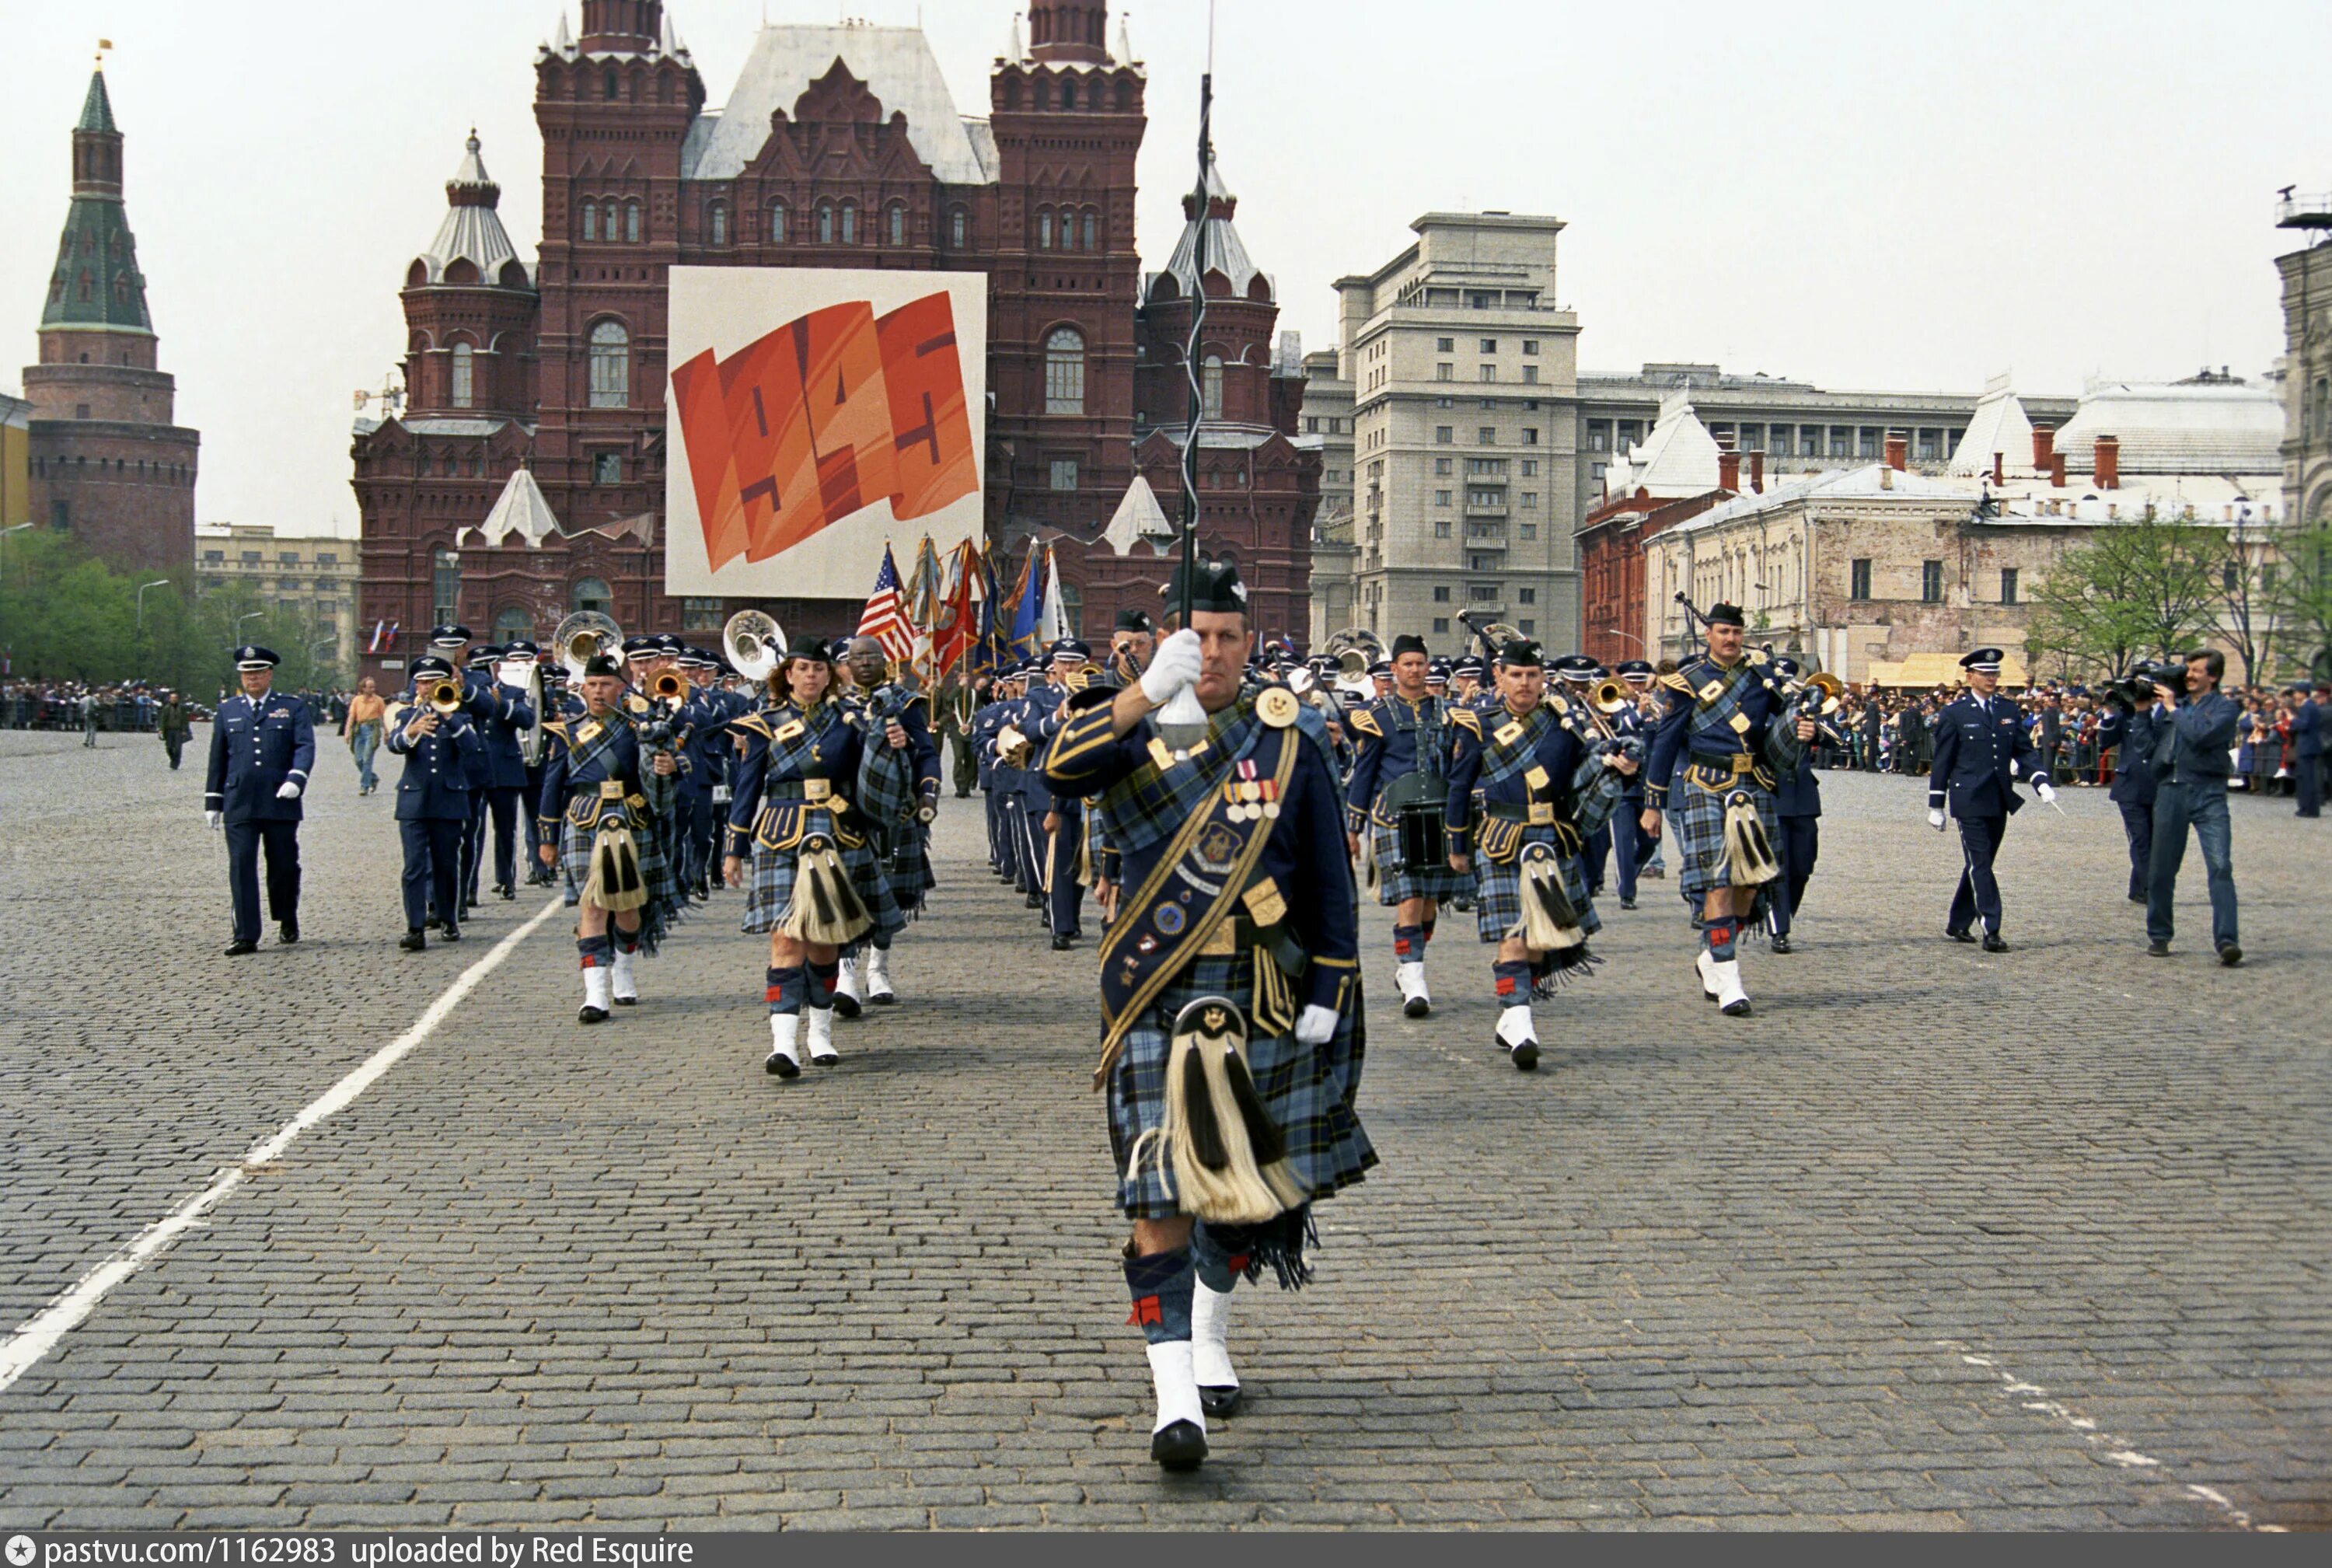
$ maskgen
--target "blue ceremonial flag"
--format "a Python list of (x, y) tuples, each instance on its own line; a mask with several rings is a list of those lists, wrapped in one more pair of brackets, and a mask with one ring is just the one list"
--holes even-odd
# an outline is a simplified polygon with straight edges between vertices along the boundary
[(1036, 656), (1042, 645), (1041, 612), (1044, 600), (1041, 553), (1032, 542), (1011, 628), (1011, 651), (1024, 658)]

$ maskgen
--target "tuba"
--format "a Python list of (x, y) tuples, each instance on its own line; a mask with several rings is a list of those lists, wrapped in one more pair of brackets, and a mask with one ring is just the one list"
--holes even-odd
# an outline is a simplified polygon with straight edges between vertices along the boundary
[(1458, 621), (1474, 634), (1481, 645), (1485, 657), (1495, 664), (1505, 642), (1522, 639), (1523, 635), (1518, 628), (1504, 623), (1491, 622), (1477, 623), (1471, 610), (1460, 610), (1458, 615)]
[(761, 611), (746, 609), (731, 616), (722, 631), (722, 646), (731, 664), (748, 680), (763, 685), (772, 677), (788, 647), (777, 620)]
[(1353, 626), (1335, 633), (1328, 641), (1327, 651), (1336, 658), (1339, 672), (1335, 684), (1338, 690), (1353, 693), (1365, 700), (1375, 694), (1367, 673), (1371, 664), (1383, 655), (1384, 645), (1375, 633), (1364, 627)]
[(603, 655), (622, 661), (622, 631), (611, 617), (594, 611), (578, 611), (561, 620), (552, 638), (552, 652), (572, 681), (579, 683), (590, 658)]

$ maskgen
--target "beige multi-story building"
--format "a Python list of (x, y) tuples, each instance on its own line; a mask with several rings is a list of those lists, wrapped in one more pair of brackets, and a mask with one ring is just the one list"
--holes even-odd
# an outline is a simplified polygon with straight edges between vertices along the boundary
[(2332, 525), (2332, 195), (2294, 196), (2286, 192), (2278, 209), (2279, 226), (2307, 234), (2308, 245), (2278, 258), (2287, 334), (2283, 379), (2286, 426), (2280, 450), (2289, 516), (2309, 526)]
[(1356, 550), (1353, 536), (1354, 398), (1352, 384), (1339, 375), (1339, 353), (1322, 349), (1301, 357), (1305, 380), (1297, 446), (1319, 449), (1323, 459), (1320, 504), (1314, 523), (1309, 649), (1320, 649), (1336, 631), (1353, 626)]
[(210, 523), (196, 528), (196, 592), (205, 594), (235, 583), (249, 584), (270, 607), (297, 612), (310, 629), (310, 641), (318, 664), (352, 673), (358, 646), (355, 598), (359, 572), (358, 540), (330, 536), (282, 536), (272, 525)]
[[(1341, 326), (1335, 379), (1349, 386), (1352, 412), (1352, 595), (1349, 620), (1389, 640), (1400, 632), (1423, 635), (1437, 653), (1457, 653), (1469, 643), (1459, 612), (1509, 624), (1558, 649), (1573, 646), (1578, 634), (1579, 581), (1572, 537), (1577, 512), (1576, 316), (1556, 303), (1556, 239), (1564, 224), (1552, 216), (1429, 212), (1411, 225), (1418, 241), (1375, 272), (1340, 279)], [(1336, 416), (1306, 397), (1305, 416)]]

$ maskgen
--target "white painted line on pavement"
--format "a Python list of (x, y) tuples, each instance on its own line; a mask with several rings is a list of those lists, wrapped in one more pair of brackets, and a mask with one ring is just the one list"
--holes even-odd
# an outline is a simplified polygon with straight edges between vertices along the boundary
[(253, 1146), (238, 1165), (223, 1169), (207, 1188), (184, 1202), (96, 1267), (0, 1343), (0, 1392), (10, 1387), (90, 1315), (107, 1295), (192, 1229), (257, 1171), (277, 1160), (300, 1137), (353, 1102), (404, 1056), (428, 1038), (456, 1006), (521, 942), (565, 905), (553, 901), (503, 939), (460, 975), (408, 1030), (358, 1066), (266, 1140)]
[[(1963, 1343), (1948, 1340), (1934, 1341), (1936, 1347), (1959, 1353), (1963, 1363), (1992, 1372), (2002, 1380), (2003, 1396), (2017, 1398), (2023, 1410), (2050, 1417), (2079, 1435), (2085, 1442), (2099, 1448), (2104, 1460), (2126, 1470), (2160, 1470), (2166, 1479), (2168, 1472), (2160, 1460), (2139, 1451), (2122, 1439), (2100, 1431), (2095, 1420), (2079, 1415), (2058, 1401), (2048, 1399), (2046, 1388), (2019, 1380), (1991, 1357), (1969, 1353)], [(2189, 1495), (2214, 1506), (2239, 1528), (2264, 1533), (2284, 1533), (2284, 1525), (2255, 1524), (2250, 1513), (2235, 1506), (2223, 1493), (2205, 1486), (2183, 1483), (2183, 1489)]]

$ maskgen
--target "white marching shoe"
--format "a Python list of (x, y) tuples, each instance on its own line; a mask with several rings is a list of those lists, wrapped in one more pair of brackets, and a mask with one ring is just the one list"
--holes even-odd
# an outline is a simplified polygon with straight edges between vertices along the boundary
[(1192, 1341), (1155, 1343), (1147, 1345), (1158, 1409), (1152, 1445), (1152, 1460), (1167, 1470), (1190, 1470), (1199, 1467), (1207, 1454), (1205, 1416), (1195, 1375)]
[(1742, 1017), (1750, 1015), (1751, 1004), (1741, 981), (1738, 960), (1719, 961), (1711, 961), (1707, 975), (1715, 987), (1714, 998), (1722, 1012), (1729, 1016)]
[(1714, 977), (1715, 961), (1706, 948), (1703, 947), (1696, 955), (1696, 965), (1706, 999), (1713, 1003), (1718, 1000), (1719, 991)]
[(1503, 1009), (1496, 1025), (1496, 1038), (1518, 1070), (1528, 1071), (1534, 1069), (1539, 1058), (1539, 1045), (1535, 1038), (1532, 1011), (1527, 1003), (1517, 1003)]
[(860, 989), (856, 958), (844, 957), (837, 961), (837, 975), (835, 986), (831, 1010), (846, 1019), (858, 1018), (862, 1009), (863, 996)]
[(799, 1014), (771, 1014), (770, 1018), (772, 1046), (764, 1064), (766, 1073), (789, 1080), (798, 1076), (800, 1069), (797, 1044), (800, 1018)]
[(807, 1047), (810, 1064), (822, 1066), (829, 1066), (838, 1064), (839, 1057), (831, 1039), (836, 1009), (809, 1009), (807, 1014), (808, 1023)]
[(610, 970), (596, 964), (582, 970), (586, 999), (578, 1012), (578, 1021), (587, 1024), (595, 1024), (606, 1021), (609, 1016), (610, 996)]
[(889, 976), (889, 953), (883, 949), (869, 950), (865, 961), (865, 999), (871, 1004), (887, 1006), (895, 1004), (896, 999)]
[(1208, 1418), (1226, 1418), (1236, 1413), (1241, 1401), (1240, 1384), (1227, 1351), (1228, 1315), (1233, 1293), (1214, 1291), (1202, 1279), (1196, 1281), (1192, 1312), (1192, 1351), (1194, 1375), (1202, 1410)]
[(610, 972), (612, 1000), (616, 1007), (631, 1007), (638, 1005), (639, 994), (635, 977), (636, 952), (625, 951), (619, 946), (615, 954)]
[(1425, 966), (1420, 959), (1398, 961), (1394, 979), (1402, 997), (1402, 1010), (1405, 1017), (1414, 1018), (1428, 1016), (1431, 1008), (1425, 978)]

